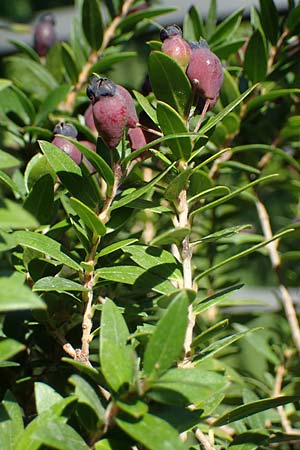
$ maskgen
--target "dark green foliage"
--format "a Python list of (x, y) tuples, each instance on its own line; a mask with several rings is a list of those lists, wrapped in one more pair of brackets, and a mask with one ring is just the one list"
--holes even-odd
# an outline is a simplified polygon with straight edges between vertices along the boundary
[[(216, 450), (297, 449), (299, 445), (299, 329), (288, 288), (299, 287), (299, 193), (300, 189), (299, 138), (300, 121), (299, 108), (299, 5), (289, 0), (287, 13), (278, 12), (272, 0), (260, 0), (258, 9), (252, 9), (249, 21), (239, 9), (220, 21), (217, 2), (212, 0), (205, 21), (196, 5), (191, 5), (183, 21), (183, 38), (191, 42), (205, 39), (223, 64), (224, 80), (215, 105), (201, 115), (204, 106), (183, 69), (160, 49), (159, 32), (148, 27), (160, 15), (170, 13), (174, 8), (156, 7), (151, 2), (78, 0), (69, 42), (57, 42), (42, 61), (29, 45), (13, 40), (17, 52), (4, 59), (0, 83), (0, 298), (1, 325), (0, 356), (0, 450), (35, 450), (44, 449), (75, 450), (202, 450), (210, 445)], [(109, 148), (84, 119), (90, 102), (85, 89), (94, 73), (132, 91), (144, 145), (132, 152), (125, 128), (117, 148)], [(72, 123), (78, 131), (77, 138), (64, 137), (78, 150), (80, 165), (74, 162), (65, 150), (52, 144), (54, 127), (62, 122)], [(263, 287), (263, 300), (250, 292), (245, 299), (244, 288)], [(140, 59), (140, 51), (149, 37), (148, 31), (153, 32), (147, 55)], [(150, 78), (141, 89), (141, 80), (148, 71)], [(270, 307), (269, 295), (275, 300)]]

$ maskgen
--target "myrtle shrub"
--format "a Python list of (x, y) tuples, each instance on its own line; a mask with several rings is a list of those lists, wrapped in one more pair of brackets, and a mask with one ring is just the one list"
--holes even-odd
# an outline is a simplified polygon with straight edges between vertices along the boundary
[[(0, 446), (2, 450), (73, 449), (115, 450), (142, 449), (154, 450), (299, 448), (299, 371), (300, 333), (295, 307), (288, 288), (297, 286), (300, 274), (299, 260), (299, 207), (300, 173), (299, 154), (300, 4), (288, 0), (285, 13), (279, 13), (272, 0), (261, 0), (246, 18), (241, 8), (219, 22), (216, 1), (212, 0), (206, 21), (195, 6), (191, 6), (180, 28), (177, 24), (162, 29), (155, 20), (175, 9), (132, 0), (78, 0), (69, 42), (57, 42), (53, 14), (44, 14), (35, 29), (34, 48), (15, 40), (16, 52), (3, 60), (4, 73), (0, 81), (0, 176), (1, 184), (0, 223), (1, 397)], [(243, 285), (273, 286), (278, 306), (270, 311), (256, 299), (241, 299), (238, 291)]]

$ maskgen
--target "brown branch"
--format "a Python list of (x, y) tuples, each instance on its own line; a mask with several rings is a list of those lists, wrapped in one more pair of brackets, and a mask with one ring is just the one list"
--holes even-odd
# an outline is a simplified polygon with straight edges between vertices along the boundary
[(72, 89), (68, 94), (64, 107), (68, 111), (72, 111), (75, 101), (77, 93), (81, 90), (83, 86), (86, 82), (88, 78), (90, 70), (92, 67), (102, 55), (109, 43), (113, 38), (115, 36), (116, 30), (122, 20), (127, 14), (134, 1), (135, 0), (125, 0), (123, 4), (121, 12), (119, 16), (115, 17), (109, 25), (104, 32), (102, 43), (100, 48), (96, 51), (91, 51), (89, 58), (79, 74), (77, 82)]
[[(274, 272), (278, 278), (279, 287), (286, 316), (290, 326), (294, 344), (299, 354), (300, 354), (300, 328), (295, 308), (290, 294), (283, 281), (280, 269), (281, 262), (278, 250), (278, 239), (266, 245)], [(256, 206), (264, 235), (267, 240), (271, 239), (273, 235), (269, 216), (264, 204), (261, 201), (257, 193), (255, 193), (256, 197)]]
[(55, 339), (62, 347), (65, 352), (72, 358), (75, 359), (76, 355), (76, 351), (70, 343), (68, 342), (63, 334), (61, 334), (59, 330), (53, 328), (51, 324), (50, 325), (48, 322), (47, 327), (48, 330)]
[[(286, 371), (285, 364), (281, 363), (278, 367), (276, 374), (275, 382), (274, 386), (273, 397), (277, 397), (283, 394), (281, 392), (282, 388), (283, 378)], [(287, 417), (284, 407), (282, 405), (277, 407), (277, 410), (280, 416), (283, 428), (287, 434), (291, 433), (292, 429), (291, 425)]]
[[(192, 270), (192, 252), (189, 240), (189, 236), (186, 236), (183, 240), (181, 246), (181, 256), (183, 275), (183, 287), (186, 289), (193, 289)], [(195, 324), (195, 316), (193, 310), (193, 305), (191, 304), (188, 308), (188, 324), (185, 337), (184, 344), (185, 357), (180, 365), (186, 367), (191, 365), (190, 357), (191, 353), (191, 346), (193, 338), (193, 331)], [(187, 198), (187, 190), (185, 187), (180, 193), (178, 200), (178, 226), (181, 228), (185, 228), (190, 226), (189, 221), (189, 214)], [(187, 163), (184, 163), (182, 168), (184, 171), (187, 167)]]
[(197, 428), (195, 432), (195, 436), (200, 443), (203, 447), (206, 450), (215, 450), (215, 446), (214, 448), (210, 443), (208, 439), (202, 431), (198, 428)]

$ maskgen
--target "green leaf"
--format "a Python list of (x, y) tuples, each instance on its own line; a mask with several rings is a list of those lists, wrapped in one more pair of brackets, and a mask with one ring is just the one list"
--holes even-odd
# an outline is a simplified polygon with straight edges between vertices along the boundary
[(66, 139), (74, 144), (78, 149), (88, 160), (102, 177), (109, 186), (112, 186), (114, 182), (114, 173), (104, 159), (97, 153), (93, 151), (89, 148), (76, 140), (68, 137)]
[(292, 89), (273, 89), (266, 93), (255, 97), (250, 100), (247, 104), (247, 112), (249, 112), (253, 110), (257, 110), (259, 107), (263, 106), (267, 103), (266, 102), (279, 99), (285, 96), (296, 94), (294, 95), (300, 95), (300, 89), (298, 88), (294, 88)]
[(124, 196), (119, 199), (114, 201), (110, 209), (111, 211), (113, 210), (124, 206), (139, 198), (146, 193), (152, 189), (168, 172), (172, 169), (173, 165), (171, 165), (163, 172), (156, 177), (154, 178), (144, 186), (141, 188), (137, 189), (130, 193)]
[(14, 450), (38, 450), (43, 444), (47, 447), (53, 448), (59, 450), (82, 450), (88, 450), (88, 446), (77, 432), (70, 426), (63, 422), (61, 418), (56, 418), (56, 419), (33, 422), (31, 422)]
[(195, 214), (202, 213), (207, 210), (215, 207), (233, 198), (240, 193), (260, 183), (275, 177), (278, 175), (276, 174), (271, 174), (273, 175), (268, 175), (264, 177), (262, 177), (246, 185), (241, 187), (230, 193), (220, 198), (201, 207), (196, 210), (192, 211), (191, 216), (194, 216)]
[(226, 59), (233, 54), (236, 54), (240, 48), (244, 45), (245, 42), (244, 39), (236, 39), (238, 40), (234, 40), (227, 42), (223, 42), (218, 44), (214, 46), (212, 46), (211, 50), (221, 59)]
[(27, 191), (29, 192), (37, 182), (41, 178), (50, 174), (54, 182), (56, 182), (56, 176), (55, 172), (50, 165), (47, 159), (43, 154), (37, 153), (28, 163), (25, 170), (24, 177), (24, 183)]
[(107, 298), (102, 310), (100, 337), (100, 354), (101, 370), (107, 382), (116, 393), (120, 388), (131, 384), (134, 372), (135, 362), (135, 358), (131, 347), (126, 345), (129, 333), (126, 323), (120, 311), (114, 303)]
[[(196, 316), (202, 313), (212, 307), (218, 305), (223, 302), (227, 300), (227, 295), (230, 291), (231, 293), (233, 289), (232, 287), (229, 289), (225, 289), (225, 291), (223, 295), (220, 294), (220, 293), (213, 295), (211, 299), (202, 302), (194, 308), (194, 313)], [(243, 286), (241, 285), (236, 285), (234, 290), (239, 289)]]
[(268, 39), (274, 47), (277, 43), (279, 32), (279, 15), (277, 9), (273, 0), (259, 0), (260, 8), (260, 17), (262, 26), (264, 33)]
[(299, 3), (296, 7), (289, 11), (286, 22), (286, 27), (290, 34), (294, 32), (296, 30), (300, 23), (300, 5)]
[(225, 117), (243, 101), (256, 87), (256, 84), (248, 89), (236, 99), (233, 101), (228, 105), (219, 113), (211, 118), (202, 126), (200, 130), (202, 135), (206, 133), (217, 124), (222, 121), (224, 117)]
[(38, 179), (32, 188), (24, 203), (24, 208), (37, 218), (40, 224), (46, 224), (50, 223), (53, 215), (54, 203), (54, 182), (52, 177), (50, 174), (46, 174)]
[(205, 276), (209, 273), (231, 262), (247, 255), (263, 247), (269, 243), (284, 236), (285, 235), (295, 230), (291, 229), (290, 229), (273, 236), (271, 239), (263, 241), (258, 244), (228, 258), (215, 265), (204, 271), (195, 277), (195, 281), (196, 281)]
[[(170, 391), (175, 392), (183, 396), (184, 403), (187, 404), (201, 405), (201, 403), (210, 397), (214, 393), (223, 391), (227, 388), (229, 384), (226, 377), (223, 375), (209, 370), (205, 370), (198, 366), (199, 367), (187, 368), (178, 368), (169, 370), (156, 381), (152, 384), (150, 392), (161, 391)], [(175, 406), (179, 398), (175, 396)]]
[(156, 292), (164, 294), (168, 294), (172, 293), (175, 289), (171, 282), (152, 272), (136, 266), (124, 266), (105, 267), (96, 270), (95, 275), (100, 278), (107, 280), (125, 284), (134, 285), (136, 289), (151, 289)]
[(226, 425), (235, 421), (240, 420), (251, 415), (273, 408), (290, 403), (296, 402), (300, 401), (300, 396), (279, 396), (281, 397), (263, 399), (240, 406), (226, 413), (217, 419), (213, 424), (213, 426), (219, 426)]
[(19, 56), (11, 56), (6, 59), (6, 73), (16, 86), (28, 93), (34, 98), (40, 101), (44, 101), (48, 94), (57, 87), (57, 83), (48, 70), (43, 66), (41, 64), (27, 58)]
[(155, 247), (139, 245), (132, 245), (123, 249), (124, 253), (129, 254), (132, 260), (141, 267), (163, 277), (164, 278), (169, 279), (182, 280), (182, 275), (178, 267), (177, 261), (173, 255), (169, 252), (165, 250)]
[(45, 383), (41, 382), (34, 382), (34, 389), (36, 408), (37, 412), (39, 415), (43, 413), (48, 411), (52, 406), (60, 402), (63, 398), (59, 393), (55, 391), (52, 387)]
[(3, 150), (0, 150), (0, 169), (6, 169), (20, 166), (21, 165), (21, 161), (17, 158), (9, 153)]
[(6, 79), (0, 78), (0, 91), (1, 91), (12, 85), (12, 81), (8, 79)]
[(63, 84), (54, 89), (49, 93), (44, 102), (42, 102), (37, 112), (34, 123), (37, 124), (43, 123), (48, 117), (48, 114), (52, 113), (65, 98), (67, 94), (70, 89), (70, 85)]
[(98, 258), (100, 258), (116, 251), (120, 249), (122, 249), (138, 241), (138, 239), (133, 238), (131, 239), (126, 239), (115, 243), (105, 247), (102, 249), (100, 251), (96, 256)]
[(248, 329), (245, 331), (237, 333), (215, 341), (211, 344), (206, 347), (203, 351), (198, 352), (195, 356), (195, 360), (196, 364), (201, 364), (205, 359), (210, 358), (219, 352), (223, 350), (233, 343), (239, 340), (244, 337), (249, 333), (251, 333), (261, 329), (262, 328), (251, 328), (253, 329)]
[(6, 173), (1, 170), (0, 171), (0, 181), (1, 181), (7, 185), (12, 191), (13, 193), (22, 197), (23, 195), (23, 194), (19, 188), (19, 187)]
[(142, 108), (144, 110), (154, 123), (157, 123), (157, 114), (155, 109), (151, 104), (148, 99), (141, 94), (137, 91), (133, 90), (133, 93), (135, 97), (139, 104)]
[(0, 312), (34, 309), (45, 309), (45, 305), (43, 301), (35, 294), (31, 291), (29, 287), (24, 284), (24, 275), (20, 273), (16, 272), (9, 276), (0, 276), (0, 290), (1, 294), (0, 299)]
[(245, 54), (244, 65), (244, 70), (246, 75), (248, 79), (254, 83), (256, 83), (265, 79), (267, 72), (267, 56), (264, 39), (259, 29), (257, 29), (252, 35), (249, 40)]
[(104, 29), (99, 1), (97, 0), (84, 0), (82, 8), (82, 27), (87, 40), (93, 50), (98, 50), (102, 44)]
[(178, 228), (172, 229), (161, 234), (157, 236), (152, 240), (150, 244), (154, 246), (169, 245), (173, 244), (180, 245), (182, 241), (186, 236), (190, 234), (191, 231), (190, 228), (185, 227), (187, 228)]
[(104, 418), (105, 410), (97, 394), (92, 386), (82, 377), (74, 374), (70, 377), (68, 381), (75, 387), (75, 395), (77, 398), (79, 403), (87, 404), (95, 413), (98, 419), (102, 423), (104, 423)]
[(197, 8), (193, 4), (189, 9), (187, 14), (185, 15), (183, 25), (183, 38), (189, 42), (194, 41), (199, 42), (200, 38), (205, 36), (204, 26), (203, 23), (202, 18)]
[(185, 444), (180, 439), (175, 429), (167, 422), (154, 415), (146, 414), (139, 420), (130, 417), (126, 418), (117, 417), (116, 420), (117, 424), (123, 431), (146, 447), (149, 450), (170, 450), (186, 450), (187, 448)]
[(200, 239), (196, 241), (191, 242), (192, 247), (201, 243), (205, 243), (214, 242), (225, 237), (228, 237), (238, 233), (243, 230), (248, 229), (249, 229), (253, 226), (250, 225), (243, 225), (239, 226), (229, 227), (228, 228), (221, 230), (211, 234), (207, 235)]
[[(171, 107), (167, 104), (160, 101), (157, 101), (157, 118), (164, 135), (168, 135), (182, 133), (187, 133), (188, 131), (184, 121), (180, 115)], [(171, 149), (176, 160), (181, 160), (186, 161), (190, 158), (192, 147), (191, 138), (178, 138), (174, 139), (168, 141), (168, 144)]]
[(173, 179), (172, 179), (167, 188), (164, 194), (164, 197), (168, 200), (173, 201), (177, 201), (180, 193), (183, 189), (187, 187), (187, 183), (189, 179), (193, 172), (193, 168), (189, 167), (182, 172)]
[(152, 7), (148, 7), (148, 8), (143, 10), (134, 12), (130, 14), (129, 14), (122, 19), (118, 26), (119, 29), (124, 30), (132, 29), (135, 25), (140, 23), (141, 21), (145, 19), (149, 19), (176, 11), (176, 8), (156, 7), (150, 8)]
[(100, 192), (95, 187), (90, 177), (86, 177), (82, 172), (79, 166), (67, 155), (60, 149), (54, 145), (46, 141), (39, 141), (40, 148), (47, 158), (50, 165), (64, 185), (69, 190), (72, 195), (88, 205), (88, 206), (95, 207), (100, 200)]
[(187, 325), (188, 299), (185, 293), (179, 293), (174, 299), (157, 325), (154, 332), (150, 338), (145, 351), (144, 358), (144, 371), (146, 375), (151, 378), (155, 378), (168, 369), (182, 353), (183, 349), (183, 344)]
[(234, 12), (230, 15), (217, 26), (214, 32), (211, 36), (209, 40), (209, 45), (212, 46), (230, 39), (231, 37), (236, 31), (240, 24), (242, 18), (243, 12), (242, 8)]
[(124, 401), (120, 401), (120, 400), (116, 402), (116, 405), (124, 412), (136, 419), (143, 417), (148, 411), (148, 405), (142, 401), (140, 400)]
[(77, 271), (82, 271), (81, 266), (69, 256), (66, 253), (63, 249), (61, 244), (48, 236), (33, 232), (29, 231), (15, 231), (12, 236), (15, 241), (15, 245), (20, 245), (24, 247), (32, 249), (45, 254), (73, 269)]
[(61, 46), (61, 55), (63, 64), (68, 78), (72, 84), (76, 84), (78, 77), (78, 73), (79, 75), (77, 64), (73, 50), (70, 46), (70, 45), (64, 42)]
[(4, 361), (9, 359), (19, 352), (23, 351), (26, 347), (22, 344), (13, 339), (7, 338), (5, 339), (0, 341), (0, 361)]
[(10, 391), (7, 391), (2, 402), (0, 406), (0, 415), (1, 419), (0, 424), (0, 448), (4, 450), (15, 450), (18, 441), (23, 432), (24, 428), (23, 422), (22, 411), (15, 399)]
[(96, 213), (83, 203), (75, 198), (70, 198), (70, 203), (72, 207), (79, 216), (83, 222), (94, 234), (98, 236), (102, 236), (106, 234), (106, 228), (99, 218)]
[(29, 45), (24, 42), (24, 41), (12, 39), (8, 39), (8, 43), (9, 42), (15, 46), (18, 50), (22, 52), (35, 62), (40, 63), (40, 59), (38, 55), (34, 49)]
[(206, 30), (207, 38), (211, 38), (210, 37), (214, 32), (216, 27), (217, 19), (217, 0), (211, 0), (209, 4), (209, 8), (206, 20), (205, 28)]
[(191, 97), (191, 85), (186, 75), (174, 59), (161, 52), (155, 51), (150, 54), (149, 61), (149, 68), (150, 82), (157, 99), (168, 104), (178, 112), (180, 116), (184, 118), (188, 113)]
[(38, 280), (33, 286), (32, 290), (35, 292), (40, 291), (54, 291), (59, 292), (72, 291), (87, 292), (89, 289), (78, 283), (66, 278), (56, 276), (56, 277), (51, 276), (47, 276)]
[(130, 443), (130, 439), (129, 442), (125, 442), (124, 437), (120, 440), (111, 438), (112, 439), (102, 439), (95, 444), (94, 449), (95, 450), (132, 450), (132, 447)]
[(35, 114), (35, 109), (33, 105), (27, 96), (19, 89), (14, 85), (6, 89), (0, 91), (0, 110), (4, 115), (8, 115), (13, 112), (14, 117), (16, 116), (20, 119), (23, 124), (29, 124), (33, 122)]
[[(224, 73), (224, 79), (222, 87), (220, 93), (220, 98), (223, 106), (226, 106), (232, 102), (239, 98), (240, 94), (236, 80), (233, 77), (225, 68)], [(239, 104), (236, 108), (237, 113), (241, 112), (240, 111), (240, 106)]]
[(91, 68), (89, 72), (90, 76), (94, 73), (104, 73), (107, 71), (111, 70), (113, 65), (126, 61), (133, 58), (137, 56), (136, 52), (132, 51), (125, 51), (123, 52), (117, 52), (110, 54), (104, 54)]

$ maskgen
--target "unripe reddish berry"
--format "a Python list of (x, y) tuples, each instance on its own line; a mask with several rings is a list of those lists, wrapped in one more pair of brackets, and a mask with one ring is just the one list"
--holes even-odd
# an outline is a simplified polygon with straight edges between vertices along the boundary
[(87, 96), (91, 99), (92, 103), (93, 116), (96, 128), (99, 134), (107, 145), (111, 148), (115, 148), (121, 140), (125, 128), (132, 128), (136, 126), (138, 122), (138, 120), (133, 100), (129, 92), (123, 87), (114, 83), (110, 80), (106, 78), (102, 78), (94, 77), (87, 89)]
[(145, 135), (142, 129), (137, 127), (135, 128), (130, 128), (128, 131), (128, 137), (130, 145), (132, 151), (134, 151), (146, 145), (147, 143)]
[(57, 40), (55, 29), (55, 16), (51, 13), (43, 13), (40, 17), (38, 22), (35, 27), (34, 32), (34, 48), (40, 57), (46, 56), (49, 50), (54, 44)]
[(67, 140), (57, 135), (62, 135), (70, 137), (76, 139), (78, 134), (76, 128), (72, 124), (64, 122), (60, 122), (55, 126), (54, 131), (54, 138), (51, 143), (55, 145), (59, 148), (71, 158), (75, 163), (80, 164), (82, 160), (82, 154), (74, 144)]
[(223, 82), (224, 77), (222, 65), (219, 59), (215, 54), (211, 52), (205, 40), (202, 40), (198, 43), (190, 43), (192, 52), (189, 64), (187, 68), (186, 73), (190, 81), (200, 96), (206, 99), (216, 100)]
[(168, 55), (177, 61), (178, 64), (185, 70), (190, 60), (191, 54), (191, 49), (188, 43), (182, 37), (182, 32), (180, 28), (176, 25), (172, 25), (164, 28), (160, 31), (160, 37), (163, 43), (161, 50)]
[[(83, 145), (84, 145), (89, 148), (93, 151), (96, 152), (96, 146), (95, 144), (91, 142), (86, 140), (78, 141)], [(86, 164), (85, 165), (89, 168), (90, 172), (95, 172), (96, 170), (89, 160), (84, 156), (83, 155), (82, 162)]]
[(88, 128), (95, 134), (97, 135), (97, 131), (94, 120), (93, 115), (93, 106), (91, 102), (84, 114), (85, 123)]

